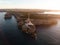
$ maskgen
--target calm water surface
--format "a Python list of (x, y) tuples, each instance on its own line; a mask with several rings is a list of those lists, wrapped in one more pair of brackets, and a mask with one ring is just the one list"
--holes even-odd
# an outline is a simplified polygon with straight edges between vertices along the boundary
[(37, 27), (37, 38), (38, 36), (37, 40), (30, 39), (25, 36), (22, 32), (22, 31), (18, 29), (17, 23), (15, 18), (14, 17), (13, 15), (11, 19), (9, 19), (5, 20), (4, 18), (5, 12), (0, 12), (0, 45), (60, 45), (60, 19), (57, 19), (57, 24), (53, 26), (49, 27)]

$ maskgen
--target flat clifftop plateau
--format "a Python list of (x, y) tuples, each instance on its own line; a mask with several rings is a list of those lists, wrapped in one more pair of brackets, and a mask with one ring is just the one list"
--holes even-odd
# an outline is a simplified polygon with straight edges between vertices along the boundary
[[(35, 25), (42, 25), (51, 26), (57, 24), (57, 21), (55, 19), (47, 18), (30, 18), (31, 22)], [(17, 20), (18, 24), (20, 21), (22, 24), (22, 20), (24, 22), (27, 18), (28, 20), (28, 18), (24, 16), (23, 17), (17, 16), (19, 15), (14, 15)]]
[[(48, 14), (33, 14), (33, 13), (29, 15), (29, 18), (34, 19), (58, 19), (59, 18), (60, 20), (60, 15)], [(20, 14), (22, 13), (18, 14), (20, 13), (14, 15), (22, 18), (28, 18), (28, 14), (24, 13)]]
[(31, 19), (31, 22), (36, 25), (38, 25), (49, 26), (57, 24), (57, 21), (54, 19)]

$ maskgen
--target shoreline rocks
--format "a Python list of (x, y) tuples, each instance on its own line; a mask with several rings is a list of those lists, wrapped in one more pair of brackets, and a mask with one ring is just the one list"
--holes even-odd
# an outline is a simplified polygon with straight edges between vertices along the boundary
[(8, 13), (6, 13), (4, 18), (7, 19), (11, 19), (12, 17), (13, 16)]

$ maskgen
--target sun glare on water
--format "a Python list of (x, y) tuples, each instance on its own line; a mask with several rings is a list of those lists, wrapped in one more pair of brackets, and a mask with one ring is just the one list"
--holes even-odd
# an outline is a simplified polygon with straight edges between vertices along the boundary
[(60, 12), (44, 12), (44, 14), (56, 14), (60, 15)]

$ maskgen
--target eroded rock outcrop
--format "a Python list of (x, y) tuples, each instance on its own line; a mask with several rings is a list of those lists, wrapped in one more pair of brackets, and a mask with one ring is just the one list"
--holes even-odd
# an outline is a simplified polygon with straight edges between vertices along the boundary
[(4, 18), (7, 19), (11, 19), (12, 17), (12, 15), (11, 14), (7, 12), (8, 13), (6, 13)]

